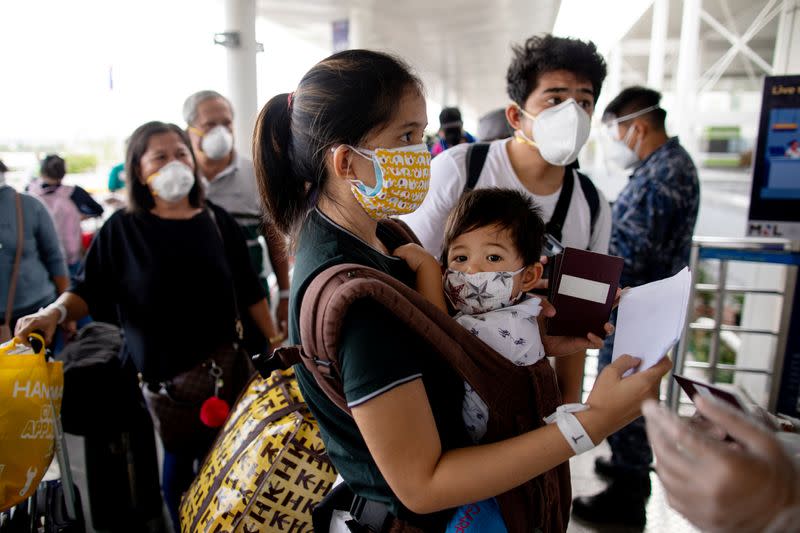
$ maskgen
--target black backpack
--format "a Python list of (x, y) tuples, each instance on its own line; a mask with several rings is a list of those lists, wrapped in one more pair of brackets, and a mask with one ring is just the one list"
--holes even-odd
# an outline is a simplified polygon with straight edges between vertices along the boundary
[[(462, 194), (473, 189), (477, 184), (488, 154), (490, 143), (474, 143), (469, 145), (466, 154), (466, 162), (467, 178)], [(560, 241), (562, 237), (562, 229), (569, 207), (575, 181), (571, 179), (565, 179), (552, 217), (546, 225), (546, 232), (553, 236), (556, 240)], [(576, 162), (566, 166), (565, 173), (573, 169), (577, 175), (582, 191), (587, 200), (590, 210), (590, 239), (594, 232), (595, 225), (600, 209), (600, 199), (598, 191), (590, 179), (585, 175), (577, 170), (578, 166)]]

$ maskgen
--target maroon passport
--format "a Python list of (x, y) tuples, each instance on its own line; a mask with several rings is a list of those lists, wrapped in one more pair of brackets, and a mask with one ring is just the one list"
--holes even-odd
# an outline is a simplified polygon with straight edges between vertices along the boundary
[(550, 301), (556, 310), (556, 315), (547, 321), (547, 335), (566, 336), (585, 337), (589, 331), (604, 339), (605, 333), (604, 326), (610, 316), (624, 262), (622, 258), (568, 247), (563, 252), (556, 256), (550, 286)]

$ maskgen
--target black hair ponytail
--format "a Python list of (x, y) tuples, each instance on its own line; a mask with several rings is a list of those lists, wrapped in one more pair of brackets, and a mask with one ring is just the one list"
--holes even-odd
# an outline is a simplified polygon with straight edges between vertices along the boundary
[(256, 179), (262, 201), (271, 222), (281, 231), (288, 234), (304, 216), (307, 210), (307, 182), (295, 174), (292, 167), (290, 150), (292, 141), (290, 107), (290, 95), (285, 93), (273, 97), (262, 109), (257, 119), (253, 139), (253, 159), (255, 163)]

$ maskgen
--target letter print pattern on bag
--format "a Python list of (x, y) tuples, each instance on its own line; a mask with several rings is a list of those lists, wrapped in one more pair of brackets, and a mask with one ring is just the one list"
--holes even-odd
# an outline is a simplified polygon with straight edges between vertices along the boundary
[(183, 532), (251, 532), (264, 531), (309, 532), (313, 530), (311, 519), (312, 510), (331, 489), (336, 477), (336, 472), (325, 451), (317, 425), (301, 396), (292, 371), (276, 372), (267, 380), (255, 378), (241, 397), (208, 457), (181, 504), (181, 524)]

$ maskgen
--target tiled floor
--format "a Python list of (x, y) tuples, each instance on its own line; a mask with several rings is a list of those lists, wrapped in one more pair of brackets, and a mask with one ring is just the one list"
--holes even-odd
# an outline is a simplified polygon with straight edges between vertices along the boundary
[[(694, 533), (698, 531), (681, 516), (669, 507), (663, 488), (656, 474), (652, 472), (651, 476), (652, 486), (652, 493), (647, 506), (647, 524), (644, 531), (648, 533)], [(594, 472), (594, 459), (599, 456), (610, 456), (610, 451), (605, 441), (599, 446), (593, 450), (571, 460), (572, 486), (573, 496), (579, 496), (592, 495), (602, 490), (606, 486), (605, 482), (599, 479)], [(601, 527), (573, 520), (569, 524), (568, 533), (588, 533), (592, 532), (613, 533), (638, 533), (642, 530), (633, 528), (605, 526)]]

